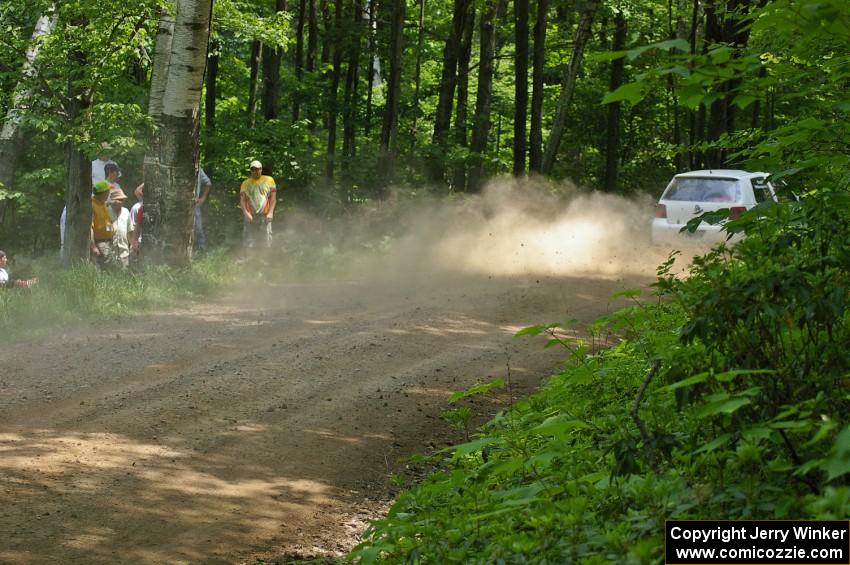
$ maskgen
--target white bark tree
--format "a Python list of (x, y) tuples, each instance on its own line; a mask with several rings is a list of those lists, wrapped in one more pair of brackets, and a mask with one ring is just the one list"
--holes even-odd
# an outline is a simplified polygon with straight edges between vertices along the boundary
[[(199, 115), (211, 20), (212, 0), (177, 0), (171, 47), (167, 62), (155, 61), (154, 66), (165, 65), (165, 85), (160, 103), (153, 86), (160, 87), (153, 79), (150, 112), (159, 110), (157, 147), (149, 147), (149, 154), (158, 156), (158, 173), (145, 180), (145, 198), (143, 251), (146, 262), (181, 266), (189, 263), (191, 256), (194, 194), (198, 165), (198, 145)], [(155, 57), (163, 57), (158, 47)]]
[(38, 18), (27, 49), (23, 69), (23, 78), (18, 85), (13, 95), (12, 103), (7, 111), (0, 133), (0, 185), (10, 191), (13, 187), (18, 158), (22, 149), (20, 127), (21, 119), (28, 101), (32, 97), (32, 92), (26, 82), (35, 75), (35, 62), (39, 54), (42, 38), (48, 35), (55, 26), (57, 18), (51, 13)]
[(161, 8), (157, 31), (151, 74), (151, 80), (148, 105), (148, 115), (153, 119), (154, 127), (148, 138), (148, 146), (145, 154), (143, 168), (143, 177), (148, 195), (145, 213), (143, 221), (147, 222), (148, 213), (156, 217), (156, 203), (160, 200), (154, 196), (162, 186), (159, 167), (160, 159), (160, 151), (161, 119), (164, 95), (165, 93), (174, 32), (176, 5), (170, 1)]

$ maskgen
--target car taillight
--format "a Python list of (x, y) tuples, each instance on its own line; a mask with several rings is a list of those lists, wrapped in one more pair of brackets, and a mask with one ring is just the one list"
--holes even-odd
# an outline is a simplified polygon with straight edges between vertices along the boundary
[(667, 214), (666, 205), (662, 204), (657, 204), (655, 212), (655, 217), (658, 218), (667, 218)]
[(734, 220), (740, 217), (743, 213), (747, 211), (747, 207), (730, 207), (729, 219)]

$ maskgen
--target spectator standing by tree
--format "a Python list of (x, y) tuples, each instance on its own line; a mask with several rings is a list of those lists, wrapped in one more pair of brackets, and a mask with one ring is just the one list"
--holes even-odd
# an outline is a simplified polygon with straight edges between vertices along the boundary
[(135, 227), (129, 211), (123, 204), (127, 198), (126, 194), (119, 188), (109, 190), (109, 215), (112, 222), (112, 248), (110, 252), (110, 266), (122, 269), (126, 269), (129, 265), (130, 248), (135, 246)]
[(252, 248), (261, 240), (266, 248), (270, 248), (272, 243), (272, 224), (276, 200), (276, 186), (273, 178), (262, 174), (262, 165), (260, 161), (255, 160), (250, 163), (250, 177), (243, 181), (240, 188), (240, 205), (242, 209), (244, 218), (243, 231), (243, 241), (246, 247)]
[(109, 196), (110, 186), (108, 181), (102, 180), (96, 183), (93, 188), (94, 193), (91, 199), (92, 215), (90, 246), (91, 254), (99, 268), (106, 268), (110, 258), (110, 254), (112, 250), (113, 228), (109, 210), (106, 204)]
[(134, 194), (137, 199), (137, 201), (130, 210), (131, 219), (135, 227), (133, 240), (131, 242), (131, 254), (137, 254), (141, 243), (143, 224), (143, 210), (144, 182), (135, 188)]
[(104, 165), (105, 179), (109, 183), (111, 189), (119, 189), (121, 188), (118, 180), (121, 176), (121, 172), (120, 168), (116, 162), (112, 161), (109, 161)]
[(111, 161), (109, 153), (110, 148), (108, 144), (104, 143), (101, 146), (96, 157), (96, 159), (91, 161), (91, 170), (92, 186), (101, 180), (106, 180), (105, 166)]
[[(110, 188), (121, 188), (116, 179), (121, 177), (121, 172), (120, 168), (116, 162), (109, 159), (107, 152), (109, 145), (103, 145), (100, 150), (96, 159), (91, 162), (91, 171), (92, 187), (101, 181), (105, 181), (109, 182)], [(63, 208), (60, 218), (60, 257), (64, 257), (65, 232), (67, 217), (67, 208)]]
[(205, 251), (206, 244), (203, 223), (203, 211), (209, 195), (211, 187), (211, 181), (209, 177), (202, 168), (199, 168), (196, 186), (195, 215), (194, 231), (195, 237), (195, 247), (200, 252)]

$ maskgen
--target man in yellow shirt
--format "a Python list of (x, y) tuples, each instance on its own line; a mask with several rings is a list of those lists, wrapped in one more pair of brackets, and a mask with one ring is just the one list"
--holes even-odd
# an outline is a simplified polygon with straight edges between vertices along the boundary
[(243, 232), (243, 243), (250, 248), (261, 242), (266, 248), (270, 248), (272, 243), (272, 223), (276, 201), (276, 186), (273, 178), (262, 174), (262, 163), (254, 159), (250, 165), (250, 175), (240, 186), (240, 205), (244, 215)]
[(91, 199), (92, 213), (92, 218), (90, 244), (90, 251), (98, 267), (105, 268), (109, 262), (112, 249), (113, 231), (112, 220), (106, 203), (109, 195), (110, 185), (108, 181), (100, 180), (93, 187), (93, 195)]

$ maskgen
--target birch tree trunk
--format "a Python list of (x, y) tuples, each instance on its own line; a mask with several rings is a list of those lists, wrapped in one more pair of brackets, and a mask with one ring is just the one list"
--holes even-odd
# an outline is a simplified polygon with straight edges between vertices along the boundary
[(556, 113), (544, 151), (542, 166), (542, 174), (550, 174), (566, 124), (566, 116), (574, 90), (577, 76), (582, 64), (584, 48), (590, 36), (592, 20), (599, 5), (598, 0), (588, 0), (578, 25), (574, 40), (572, 53), (567, 67), (564, 72), (562, 83), (562, 88), (557, 106)]
[[(143, 174), (146, 195), (143, 219), (144, 230), (148, 232), (148, 226), (151, 217), (157, 218), (163, 214), (156, 209), (161, 205), (164, 192), (163, 181), (160, 176), (161, 118), (174, 32), (176, 4), (169, 3), (161, 9), (156, 38), (150, 88), (148, 114), (154, 122), (154, 128), (148, 137), (148, 146), (144, 157)], [(148, 239), (143, 238), (144, 246), (141, 251), (145, 254)], [(150, 239), (156, 237), (155, 230)]]
[(143, 245), (145, 262), (164, 263), (174, 266), (186, 266), (191, 257), (194, 211), (193, 203), (198, 167), (198, 136), (200, 104), (211, 22), (212, 0), (178, 0), (176, 18), (167, 73), (167, 80), (161, 108), (158, 182), (150, 187), (146, 184)]
[(24, 105), (32, 94), (25, 82), (35, 74), (34, 64), (39, 52), (41, 38), (49, 34), (55, 26), (57, 18), (53, 15), (42, 15), (37, 21), (26, 52), (23, 70), (23, 79), (16, 88), (12, 99), (12, 103), (7, 111), (0, 134), (0, 185), (9, 191), (13, 188), (18, 159), (22, 149), (20, 127), (21, 115), (24, 111)]

